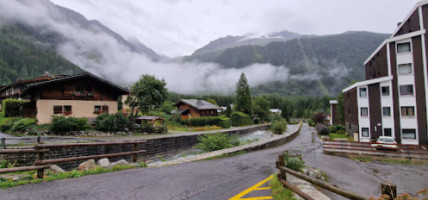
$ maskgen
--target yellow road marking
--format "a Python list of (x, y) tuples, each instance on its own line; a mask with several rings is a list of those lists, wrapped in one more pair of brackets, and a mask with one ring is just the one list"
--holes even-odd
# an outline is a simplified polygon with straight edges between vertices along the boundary
[(262, 185), (270, 180), (275, 176), (273, 175), (270, 176), (264, 180), (258, 183), (247, 189), (235, 196), (229, 199), (230, 200), (261, 200), (272, 199), (272, 197), (271, 196), (261, 197), (254, 197), (241, 199), (241, 197), (245, 196), (246, 195), (252, 191), (255, 190)]
[(270, 187), (263, 187), (259, 188), (255, 188), (254, 190), (268, 190), (272, 188)]

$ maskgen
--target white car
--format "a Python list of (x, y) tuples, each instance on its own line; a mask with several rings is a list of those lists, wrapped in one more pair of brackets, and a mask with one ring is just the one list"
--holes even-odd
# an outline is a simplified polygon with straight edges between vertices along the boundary
[(376, 142), (376, 143), (371, 144), (372, 146), (373, 147), (377, 149), (392, 149), (396, 150), (398, 148), (397, 143), (394, 139), (393, 137), (384, 136), (380, 136)]

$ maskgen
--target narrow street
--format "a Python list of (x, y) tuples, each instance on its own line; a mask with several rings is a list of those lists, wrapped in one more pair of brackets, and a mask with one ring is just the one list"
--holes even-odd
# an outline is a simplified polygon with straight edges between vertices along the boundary
[[(316, 166), (328, 174), (330, 182), (342, 188), (346, 188), (361, 194), (373, 196), (380, 196), (380, 183), (385, 180), (390, 180), (397, 185), (399, 194), (404, 191), (412, 193), (428, 186), (426, 171), (428, 171), (428, 166), (392, 164), (372, 163), (362, 163), (345, 158), (321, 154), (321, 143), (317, 140), (317, 150), (314, 154), (314, 144), (311, 143), (311, 132), (315, 130), (309, 127), (305, 123), (299, 136), (288, 144), (274, 148), (222, 159), (195, 162), (158, 168), (140, 168), (111, 173), (87, 176), (75, 179), (69, 179), (43, 183), (33, 184), (0, 190), (0, 199), (104, 199), (136, 199), (159, 200), (227, 200), (246, 190), (277, 172), (274, 164), (278, 155), (286, 149), (301, 151), (306, 164), (311, 166), (315, 165), (314, 155), (316, 156)], [(333, 194), (332, 199), (341, 199)]]

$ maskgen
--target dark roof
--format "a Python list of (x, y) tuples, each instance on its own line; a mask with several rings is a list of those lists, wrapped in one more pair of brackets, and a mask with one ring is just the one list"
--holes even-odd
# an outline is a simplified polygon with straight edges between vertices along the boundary
[(220, 107), (203, 100), (199, 99), (181, 99), (181, 101), (174, 105), (176, 105), (177, 106), (182, 103), (189, 105), (197, 109), (202, 110), (220, 109), (221, 109)]
[(110, 86), (111, 87), (119, 91), (119, 93), (126, 94), (130, 93), (129, 92), (128, 90), (111, 82), (96, 76), (90, 73), (86, 72), (80, 74), (68, 76), (62, 76), (58, 78), (48, 80), (44, 81), (31, 83), (27, 84), (27, 90), (30, 89), (35, 88), (46, 85), (60, 82), (65, 81), (77, 79), (87, 77), (92, 78)]

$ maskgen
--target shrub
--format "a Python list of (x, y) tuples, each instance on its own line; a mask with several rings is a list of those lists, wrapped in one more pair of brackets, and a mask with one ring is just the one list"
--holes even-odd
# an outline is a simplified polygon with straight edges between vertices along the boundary
[(311, 119), (309, 120), (308, 121), (308, 125), (312, 127), (315, 126), (315, 122)]
[(230, 119), (224, 116), (217, 116), (215, 117), (200, 117), (188, 119), (181, 120), (181, 124), (189, 125), (194, 126), (212, 126), (214, 125), (219, 126), (223, 128), (229, 128), (231, 125)]
[(232, 126), (238, 126), (251, 125), (253, 124), (253, 120), (252, 120), (251, 116), (241, 112), (232, 112), (231, 116), (231, 120)]
[[(340, 130), (335, 133), (339, 134), (347, 134), (344, 130)], [(331, 134), (331, 131), (330, 132)]]
[(29, 129), (36, 124), (36, 119), (32, 118), (24, 118), (17, 120), (13, 125), (10, 130), (12, 132), (23, 132)]
[(23, 115), (23, 107), (24, 101), (20, 100), (12, 99), (4, 99), (2, 105), (3, 103), (3, 107), (2, 114), (4, 117), (19, 117)]
[(330, 132), (333, 133), (337, 133), (339, 131), (345, 131), (345, 127), (341, 125), (334, 125), (330, 127)]
[(0, 128), (1, 131), (3, 132), (7, 132), (13, 127), (14, 123), (20, 120), (21, 119), (23, 118), (8, 118)]
[(217, 133), (213, 134), (201, 135), (197, 137), (199, 143), (195, 145), (195, 148), (197, 148), (207, 152), (219, 150), (232, 147), (234, 146), (238, 146), (240, 143), (237, 136), (230, 136), (226, 134), (220, 133)]
[(123, 114), (118, 113), (116, 114), (102, 114), (97, 117), (95, 123), (95, 129), (101, 131), (111, 131), (113, 132), (118, 131), (122, 131), (129, 127), (130, 123), (129, 119), (124, 116)]
[(287, 128), (287, 124), (286, 120), (282, 119), (283, 120), (278, 120), (273, 122), (270, 128), (273, 133), (278, 134), (282, 134)]
[(299, 121), (292, 121), (288, 123), (294, 125), (299, 124)]
[(139, 131), (149, 133), (163, 133), (167, 132), (167, 127), (165, 126), (154, 126), (151, 124), (141, 124), (139, 128), (137, 128)]
[(91, 127), (88, 123), (87, 125), (88, 120), (85, 118), (76, 118), (72, 117), (66, 118), (62, 116), (53, 116), (51, 126), (50, 124), (49, 130), (55, 133), (58, 133), (63, 134), (67, 132), (74, 131), (79, 131), (84, 130)]
[(290, 156), (286, 153), (285, 152), (283, 156), (287, 168), (297, 171), (299, 171), (305, 167), (304, 162), (300, 157), (288, 157)]
[(321, 112), (317, 112), (319, 113), (314, 114), (311, 119), (316, 123), (324, 123), (324, 121), (327, 116), (327, 114)]

